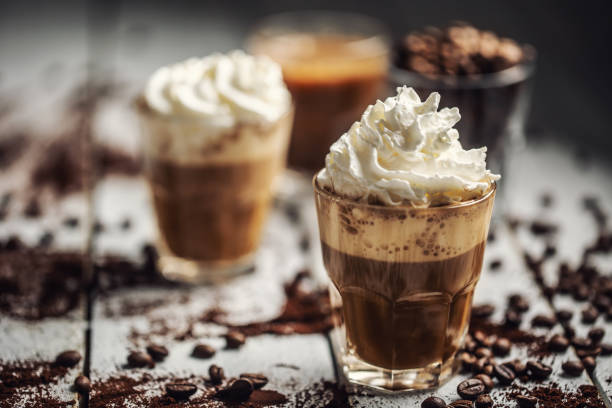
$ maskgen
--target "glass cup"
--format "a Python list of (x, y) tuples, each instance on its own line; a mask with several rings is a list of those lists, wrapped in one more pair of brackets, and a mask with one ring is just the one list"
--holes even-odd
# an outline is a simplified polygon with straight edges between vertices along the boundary
[(253, 124), (241, 123), (231, 130), (220, 132), (199, 119), (161, 116), (149, 111), (144, 103), (139, 103), (139, 114), (141, 121), (146, 176), (150, 186), (158, 227), (159, 268), (162, 274), (169, 279), (197, 283), (208, 283), (218, 281), (251, 269), (254, 253), (259, 244), (263, 225), (270, 205), (275, 178), (285, 166), (287, 148), (293, 116), (292, 109), (274, 124)]
[(349, 381), (387, 391), (422, 389), (438, 386), (454, 374), (458, 366), (455, 356), (468, 330), (473, 294), (480, 275), (486, 241), (495, 195), (495, 185), (481, 198), (457, 204), (429, 208), (397, 207), (362, 204), (342, 198), (319, 187), (315, 178), (313, 182), (324, 264), (331, 281), (330, 294), (334, 324), (332, 340), (336, 360)]
[(295, 119), (289, 152), (289, 165), (313, 173), (324, 165), (323, 160), (331, 144), (359, 118), (366, 107), (373, 101), (385, 95), (390, 51), (387, 33), (382, 23), (374, 19), (356, 14), (339, 12), (313, 12), (284, 13), (268, 17), (259, 23), (248, 39), (248, 48), (251, 53), (268, 55), (282, 66), (285, 82), (292, 95), (295, 106)]

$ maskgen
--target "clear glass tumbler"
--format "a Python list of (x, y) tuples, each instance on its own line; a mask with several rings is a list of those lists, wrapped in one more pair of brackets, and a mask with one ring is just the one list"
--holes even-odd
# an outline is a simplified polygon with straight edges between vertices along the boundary
[(249, 37), (247, 46), (250, 53), (267, 55), (281, 65), (285, 81), (292, 95), (295, 106), (295, 119), (289, 152), (289, 165), (313, 173), (323, 166), (323, 160), (331, 144), (359, 118), (365, 109), (373, 101), (386, 95), (390, 49), (387, 32), (381, 22), (366, 16), (342, 12), (321, 12), (313, 11), (282, 13), (265, 18), (257, 25)]
[(139, 103), (139, 110), (142, 127), (146, 177), (149, 183), (158, 226), (159, 269), (168, 279), (198, 283), (211, 283), (251, 269), (254, 254), (259, 244), (263, 225), (270, 205), (275, 178), (285, 166), (287, 148), (293, 117), (292, 110), (273, 124), (241, 123), (233, 129), (220, 132), (199, 119), (161, 116), (149, 111), (144, 103)]
[(495, 185), (481, 198), (457, 204), (429, 208), (397, 207), (362, 204), (342, 198), (319, 187), (313, 180), (324, 264), (331, 281), (330, 293), (334, 322), (332, 340), (337, 361), (347, 379), (351, 382), (389, 391), (424, 389), (438, 386), (454, 374), (457, 367), (455, 356), (468, 330), (473, 294), (480, 275), (486, 241), (495, 195)]

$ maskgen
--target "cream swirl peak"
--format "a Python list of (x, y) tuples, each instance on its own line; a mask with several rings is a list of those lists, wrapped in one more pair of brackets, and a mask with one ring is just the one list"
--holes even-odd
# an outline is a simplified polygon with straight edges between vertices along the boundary
[(491, 173), (486, 167), (486, 147), (464, 151), (459, 139), (459, 132), (452, 127), (460, 120), (459, 110), (455, 108), (438, 110), (440, 94), (433, 92), (423, 103), (413, 89), (404, 86), (397, 89), (398, 94), (369, 106), (362, 115), (361, 121), (357, 122), (332, 145), (326, 159), (326, 167), (317, 175), (317, 181), (321, 187), (328, 188), (337, 194), (357, 201), (390, 205), (436, 206), (473, 199), (483, 195), (500, 176)]
[(291, 97), (283, 81), (281, 68), (269, 58), (262, 56), (252, 56), (237, 50), (226, 54), (215, 54), (202, 58), (192, 58), (172, 65), (159, 68), (149, 79), (144, 92), (144, 98), (149, 108), (160, 115), (196, 118), (209, 123), (211, 126), (224, 129), (233, 127), (237, 124), (258, 122), (271, 123), (276, 121), (290, 109)]

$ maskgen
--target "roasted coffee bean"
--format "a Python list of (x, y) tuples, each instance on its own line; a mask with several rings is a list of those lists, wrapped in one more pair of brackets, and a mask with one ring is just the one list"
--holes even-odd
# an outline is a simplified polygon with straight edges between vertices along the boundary
[(572, 339), (572, 344), (573, 344), (575, 348), (584, 350), (585, 349), (589, 349), (593, 347), (593, 343), (591, 339), (587, 338), (579, 337), (575, 337), (577, 338)]
[(603, 356), (607, 356), (612, 355), (612, 344), (608, 343), (603, 343), (600, 345), (601, 349), (601, 355)]
[(503, 338), (498, 338), (493, 345), (493, 351), (495, 355), (500, 356), (505, 356), (509, 354), (511, 347), (511, 342), (506, 338), (501, 337)]
[(509, 368), (514, 372), (516, 376), (520, 376), (526, 373), (527, 371), (527, 367), (525, 363), (517, 359), (501, 364)]
[(547, 223), (542, 221), (535, 221), (531, 223), (530, 227), (530, 231), (535, 235), (548, 235), (556, 232), (557, 230), (557, 226), (552, 224)]
[(580, 284), (575, 287), (573, 293), (573, 298), (578, 301), (582, 301), (587, 300), (590, 296), (590, 292), (589, 287), (583, 284)]
[(229, 349), (236, 349), (242, 346), (246, 341), (246, 339), (245, 335), (240, 332), (236, 331), (230, 331), (225, 335), (226, 343), (226, 347)]
[(208, 371), (211, 383), (217, 385), (222, 383), (223, 379), (225, 379), (225, 376), (223, 368), (213, 364), (213, 365), (210, 366)]
[(194, 348), (192, 352), (192, 356), (196, 358), (205, 359), (211, 358), (215, 355), (216, 351), (214, 348), (209, 345), (205, 344), (197, 344)]
[(136, 368), (148, 367), (151, 368), (155, 366), (154, 360), (152, 358), (148, 353), (137, 351), (133, 351), (128, 355), (127, 362), (129, 367)]
[(489, 394), (483, 394), (478, 396), (475, 402), (475, 407), (478, 408), (492, 408), (493, 406), (493, 401)]
[(580, 376), (584, 369), (584, 368), (583, 364), (579, 361), (567, 361), (562, 364), (562, 368), (564, 372), (570, 376), (575, 377), (576, 377)]
[(576, 334), (575, 330), (572, 326), (566, 325), (562, 328), (564, 328), (565, 336), (570, 340), (574, 339)]
[[(489, 269), (491, 270), (495, 270), (499, 269), (502, 265), (502, 261), (498, 259), (494, 260), (492, 260), (489, 265)], [(489, 238), (493, 237), (491, 236), (493, 235), (489, 234)]]
[(509, 297), (509, 307), (518, 312), (524, 312), (528, 310), (530, 306), (529, 303), (522, 295), (518, 294), (515, 294)]
[(486, 357), (482, 357), (482, 358), (477, 359), (476, 363), (475, 363), (472, 371), (475, 373), (484, 373), (485, 369), (490, 363), (490, 358)]
[(185, 400), (189, 399), (192, 395), (196, 393), (197, 389), (196, 385), (189, 383), (169, 383), (171, 384), (166, 384), (165, 389), (167, 394), (171, 397), (177, 400)]
[(40, 206), (40, 204), (37, 198), (33, 197), (28, 203), (24, 209), (23, 215), (27, 218), (36, 218), (40, 216), (42, 212)]
[(488, 348), (484, 347), (480, 347), (475, 350), (475, 356), (479, 358), (484, 358), (482, 357), (490, 358), (493, 356), (493, 352)]
[(465, 372), (467, 372), (472, 371), (477, 360), (476, 357), (471, 354), (467, 352), (462, 352), (459, 356), (459, 361), (461, 362), (462, 368)]
[(601, 347), (593, 347), (593, 348), (582, 350), (576, 350), (576, 353), (578, 357), (582, 359), (582, 358), (590, 356), (592, 357), (596, 357), (600, 354), (602, 350)]
[(495, 306), (491, 304), (483, 304), (481, 305), (473, 306), (472, 309), (471, 314), (472, 318), (483, 319), (489, 318), (494, 312), (495, 310)]
[(593, 357), (589, 356), (582, 359), (582, 363), (584, 367), (589, 373), (593, 371), (595, 369), (596, 365), (596, 361)]
[(476, 378), (473, 378), (460, 382), (457, 387), (457, 392), (461, 398), (470, 400), (474, 400), (481, 394), (485, 392), (485, 387), (484, 383), (480, 380)]
[(470, 351), (468, 352), (473, 353), (476, 349), (478, 347), (478, 343), (472, 339), (469, 339), (468, 341), (467, 339), (464, 345), (465, 350)]
[(485, 374), (485, 375), (489, 376), (493, 375), (494, 369), (495, 364), (487, 364), (482, 371), (481, 374)]
[(75, 350), (67, 350), (57, 355), (55, 361), (56, 364), (61, 366), (70, 368), (76, 366), (80, 361), (82, 357), (80, 353)]
[(10, 235), (4, 244), (4, 249), (8, 251), (16, 251), (20, 250), (25, 247), (24, 243), (17, 236), (13, 235)]
[(482, 381), (485, 386), (485, 390), (488, 392), (489, 391), (494, 387), (494, 383), (490, 376), (486, 374), (479, 374), (474, 377)]
[(233, 401), (238, 402), (247, 400), (253, 391), (254, 389), (253, 385), (250, 380), (244, 378), (240, 378), (229, 383), (228, 386), (217, 391), (216, 395), (221, 399)]
[(129, 218), (125, 218), (121, 223), (120, 226), (121, 230), (122, 230), (126, 231), (130, 229), (132, 224), (130, 219)]
[(522, 321), (522, 318), (520, 314), (513, 310), (509, 310), (505, 313), (505, 317), (504, 324), (509, 327), (513, 328), (517, 328), (521, 325)]
[(519, 407), (522, 408), (533, 408), (537, 406), (538, 400), (536, 397), (520, 395), (516, 395), (515, 398)]
[(530, 373), (530, 377), (534, 379), (543, 379), (547, 378), (551, 375), (552, 371), (551, 367), (540, 362), (531, 360), (527, 362), (527, 368)]
[(41, 248), (48, 248), (52, 243), (54, 239), (54, 234), (49, 231), (47, 231), (43, 233), (43, 234), (40, 238), (38, 243), (38, 247)]
[(552, 336), (548, 343), (548, 349), (554, 352), (562, 352), (566, 351), (569, 346), (569, 340), (565, 337), (563, 335), (557, 334), (553, 336)]
[(445, 401), (438, 397), (433, 396), (424, 400), (421, 404), (421, 408), (446, 408), (446, 404)]
[(590, 305), (582, 311), (581, 316), (582, 316), (582, 320), (581, 321), (586, 324), (590, 324), (594, 323), (597, 319), (599, 313), (597, 309), (591, 305)]
[(253, 388), (257, 390), (262, 388), (268, 383), (268, 379), (265, 375), (261, 374), (253, 373), (242, 373), (244, 374), (240, 374), (240, 378), (244, 378), (250, 380), (253, 385)]
[(602, 328), (593, 328), (588, 332), (588, 336), (594, 344), (599, 344), (605, 335), (605, 330)]
[(508, 385), (512, 383), (516, 377), (515, 372), (511, 368), (506, 365), (496, 365), (494, 368), (493, 373), (495, 377), (499, 382), (500, 384), (504, 385)]
[(533, 327), (537, 327), (552, 328), (556, 323), (556, 318), (552, 316), (545, 315), (539, 314), (534, 317), (531, 322)]
[(484, 332), (480, 330), (476, 330), (473, 334), (472, 336), (473, 338), (478, 344), (483, 345), (487, 340), (487, 336)]
[(74, 384), (74, 389), (78, 392), (82, 394), (86, 394), (90, 391), (91, 387), (91, 383), (88, 377), (84, 376), (85, 375), (80, 375), (75, 379)]
[(164, 346), (155, 344), (151, 344), (146, 347), (146, 349), (147, 353), (156, 361), (162, 361), (167, 357), (169, 353), (167, 348)]
[(549, 244), (546, 245), (543, 255), (545, 258), (549, 258), (554, 257), (557, 253), (557, 248), (553, 245), (549, 243)]
[(473, 406), (473, 402), (469, 400), (465, 400), (461, 399), (463, 400), (458, 400), (450, 403), (448, 406), (448, 407), (453, 408), (472, 408)]
[(610, 298), (604, 295), (597, 295), (593, 301), (593, 306), (597, 308), (602, 313), (607, 311), (610, 307), (612, 304)]
[(69, 217), (65, 219), (64, 218), (63, 225), (66, 226), (68, 228), (74, 228), (78, 227), (79, 223), (79, 219), (75, 217)]

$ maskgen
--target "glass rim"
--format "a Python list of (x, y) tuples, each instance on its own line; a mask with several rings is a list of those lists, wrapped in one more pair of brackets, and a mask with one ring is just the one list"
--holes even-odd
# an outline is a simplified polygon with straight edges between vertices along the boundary
[(383, 205), (371, 204), (358, 202), (332, 193), (320, 187), (317, 182), (317, 178), (319, 174), (323, 169), (320, 169), (313, 177), (312, 181), (314, 192), (325, 197), (329, 200), (338, 203), (342, 202), (360, 208), (379, 211), (398, 211), (402, 210), (427, 211), (439, 211), (454, 210), (473, 206), (489, 200), (493, 196), (496, 191), (497, 183), (493, 181), (487, 192), (480, 197), (471, 200), (434, 207), (416, 207), (408, 205), (387, 206)]
[(445, 90), (454, 89), (473, 89), (496, 88), (518, 83), (526, 80), (532, 76), (536, 68), (537, 56), (537, 50), (531, 45), (525, 43), (522, 47), (526, 56), (524, 60), (515, 65), (500, 71), (484, 74), (460, 76), (448, 75), (442, 75), (435, 77), (429, 77), (421, 73), (401, 68), (393, 64), (390, 69), (390, 77), (396, 85), (404, 84), (415, 87), (420, 87)]

